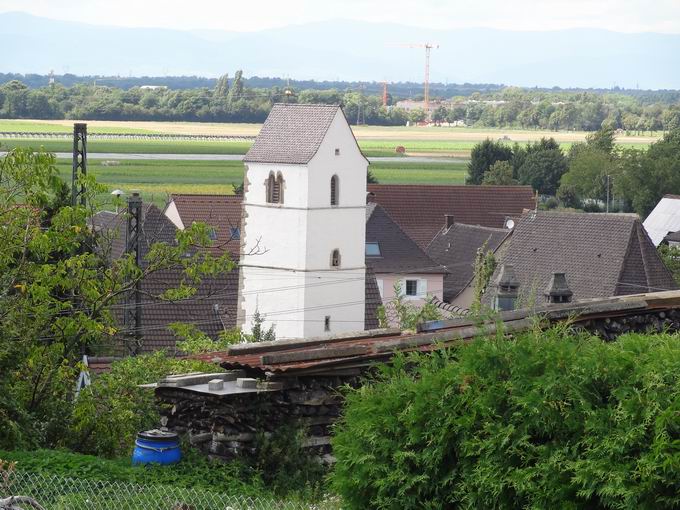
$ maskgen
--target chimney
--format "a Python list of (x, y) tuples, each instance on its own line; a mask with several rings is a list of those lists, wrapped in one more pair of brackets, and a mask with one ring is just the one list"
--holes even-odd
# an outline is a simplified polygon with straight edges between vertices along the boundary
[(515, 274), (513, 265), (509, 264), (503, 264), (494, 282), (497, 289), (494, 304), (494, 309), (498, 311), (507, 311), (515, 309), (515, 305), (518, 295), (518, 291), (520, 283)]
[(546, 302), (552, 304), (567, 303), (571, 302), (573, 293), (569, 287), (564, 272), (554, 272), (546, 288), (544, 293), (546, 300)]
[(454, 225), (454, 216), (449, 214), (445, 214), (445, 228), (448, 229), (452, 226)]
[(366, 202), (367, 204), (375, 202), (375, 196), (376, 196), (374, 192), (367, 192), (366, 195)]

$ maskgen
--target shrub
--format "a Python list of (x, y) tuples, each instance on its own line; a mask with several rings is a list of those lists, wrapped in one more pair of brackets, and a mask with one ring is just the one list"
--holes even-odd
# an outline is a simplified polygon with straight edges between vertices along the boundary
[(499, 338), (483, 340), (431, 356), (400, 357), (371, 384), (348, 391), (346, 412), (333, 441), (337, 462), (331, 481), (349, 508), (570, 508), (574, 509), (609, 508), (677, 508), (680, 503), (680, 338), (676, 335), (626, 335), (614, 343), (605, 343), (596, 338), (555, 329), (540, 333), (525, 334), (513, 340)]
[(216, 365), (197, 361), (167, 357), (164, 352), (160, 351), (152, 354), (132, 357), (113, 363), (110, 372), (95, 377), (91, 386), (82, 390), (73, 410), (70, 446), (76, 451), (110, 457), (128, 455), (132, 449), (137, 432), (158, 426), (160, 420), (152, 389), (138, 387), (142, 384), (156, 382), (169, 374), (199, 371), (214, 372), (222, 370)]

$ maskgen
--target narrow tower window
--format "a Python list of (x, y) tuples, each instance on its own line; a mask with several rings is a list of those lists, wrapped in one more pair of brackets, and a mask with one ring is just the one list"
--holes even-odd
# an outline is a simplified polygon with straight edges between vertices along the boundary
[(340, 253), (338, 249), (334, 249), (331, 255), (331, 267), (340, 267)]
[(339, 203), (339, 188), (338, 177), (337, 175), (333, 175), (330, 182), (330, 202), (331, 206), (337, 206)]
[(324, 330), (325, 332), (329, 332), (330, 330), (330, 321), (331, 317), (329, 316), (325, 316), (324, 321)]
[(267, 203), (283, 203), (283, 189), (284, 181), (281, 173), (279, 172), (275, 178), (273, 171), (269, 176), (266, 185), (266, 199)]

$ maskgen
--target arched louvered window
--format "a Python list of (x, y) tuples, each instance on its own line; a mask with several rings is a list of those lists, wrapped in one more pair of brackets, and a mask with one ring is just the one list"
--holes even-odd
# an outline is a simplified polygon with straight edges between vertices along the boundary
[(337, 175), (333, 175), (330, 182), (330, 202), (331, 206), (335, 206), (339, 205), (339, 184)]
[(273, 172), (269, 174), (266, 186), (266, 199), (267, 203), (283, 203), (283, 191), (284, 181), (280, 171), (276, 177)]
[(331, 267), (340, 267), (341, 260), (340, 253), (338, 249), (336, 249), (332, 251), (331, 258)]

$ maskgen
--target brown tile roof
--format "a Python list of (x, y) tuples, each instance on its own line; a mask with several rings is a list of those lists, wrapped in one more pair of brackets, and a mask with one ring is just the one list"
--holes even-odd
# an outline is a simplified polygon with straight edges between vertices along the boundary
[(444, 301), (451, 302), (461, 291), (467, 287), (473, 276), (476, 253), (485, 243), (489, 251), (495, 251), (510, 231), (506, 229), (502, 229), (456, 223), (449, 228), (442, 228), (426, 249), (427, 254), (436, 262), (446, 267), (448, 273), (444, 278)]
[(340, 108), (336, 105), (298, 104), (275, 104), (272, 109), (255, 141), (244, 158), (244, 162), (298, 164), (307, 164), (317, 152), (332, 121)]
[(367, 190), (375, 194), (374, 201), (380, 204), (388, 213), (421, 248), (425, 248), (445, 224), (445, 215), (452, 215), (455, 222), (471, 225), (479, 225), (488, 227), (503, 228), (506, 217), (521, 215), (524, 210), (533, 209), (535, 205), (534, 191), (528, 186), (465, 186), (461, 185), (441, 186), (369, 184)]
[(372, 268), (375, 273), (395, 273), (402, 274), (425, 273), (442, 274), (447, 270), (434, 261), (410, 238), (404, 232), (392, 219), (380, 205), (373, 203), (367, 205), (366, 243), (374, 242), (379, 244), (381, 256), (366, 256), (366, 264)]
[(367, 330), (379, 328), (379, 324), (377, 316), (378, 309), (382, 304), (382, 300), (374, 272), (368, 265), (366, 271), (365, 296), (365, 323), (364, 328)]
[(186, 228), (195, 222), (202, 222), (214, 228), (216, 236), (212, 246), (213, 251), (220, 252), (224, 250), (228, 251), (235, 259), (239, 258), (240, 244), (240, 232), (242, 209), (242, 197), (237, 195), (211, 195), (189, 194), (172, 194), (171, 199), (177, 207), (178, 214)]
[[(512, 264), (520, 284), (520, 294), (525, 301), (543, 302), (543, 293), (553, 272), (564, 272), (569, 286), (573, 292), (573, 301), (677, 288), (670, 273), (663, 264), (637, 216), (628, 214), (595, 214), (581, 213), (532, 212), (524, 214), (511, 233), (497, 251), (498, 262)], [(493, 289), (485, 295), (485, 301), (490, 302), (493, 294)]]

